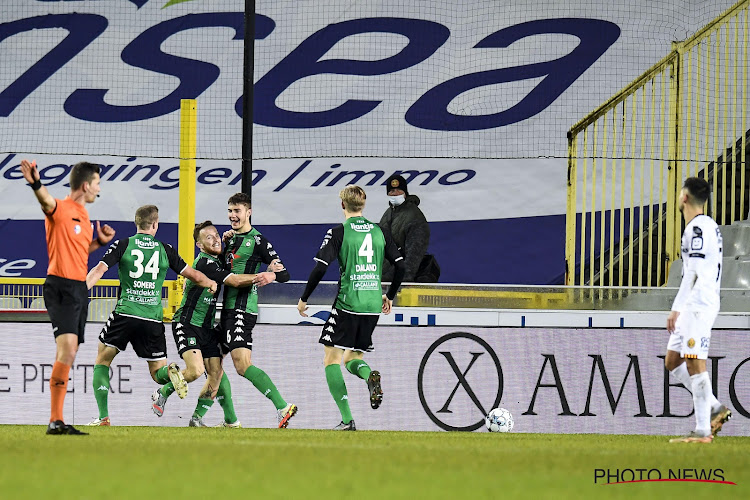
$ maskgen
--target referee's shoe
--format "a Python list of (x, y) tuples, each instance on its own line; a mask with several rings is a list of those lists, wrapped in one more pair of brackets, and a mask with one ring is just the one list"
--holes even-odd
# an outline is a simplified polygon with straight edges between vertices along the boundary
[(78, 430), (71, 425), (64, 424), (64, 422), (60, 420), (55, 420), (57, 421), (50, 422), (46, 431), (46, 434), (53, 435), (88, 435), (88, 433), (82, 432)]

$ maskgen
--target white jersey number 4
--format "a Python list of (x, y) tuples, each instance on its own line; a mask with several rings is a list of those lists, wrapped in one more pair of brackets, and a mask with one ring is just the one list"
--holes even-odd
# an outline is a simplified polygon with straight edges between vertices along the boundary
[(363, 242), (360, 248), (359, 247), (358, 255), (362, 257), (366, 257), (368, 263), (372, 263), (374, 253), (373, 248), (372, 240), (372, 236), (369, 232), (365, 237)]

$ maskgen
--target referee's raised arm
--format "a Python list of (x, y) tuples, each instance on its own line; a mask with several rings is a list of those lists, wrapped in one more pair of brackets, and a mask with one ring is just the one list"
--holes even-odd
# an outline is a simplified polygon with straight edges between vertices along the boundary
[(44, 212), (48, 214), (54, 211), (56, 207), (56, 201), (53, 196), (49, 193), (45, 186), (42, 185), (36, 163), (35, 161), (30, 162), (24, 158), (21, 163), (21, 170), (25, 180), (26, 180), (31, 187)]

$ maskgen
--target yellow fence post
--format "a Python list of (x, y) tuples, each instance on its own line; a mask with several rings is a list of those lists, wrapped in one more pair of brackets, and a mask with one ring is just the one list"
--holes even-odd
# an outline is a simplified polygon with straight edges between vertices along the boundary
[(671, 263), (678, 258), (680, 251), (680, 216), (677, 207), (677, 193), (678, 185), (681, 181), (680, 155), (681, 123), (682, 118), (681, 107), (680, 81), (681, 73), (681, 62), (683, 54), (682, 43), (673, 41), (672, 46), (675, 57), (670, 67), (669, 104), (669, 114), (671, 125), (667, 139), (668, 145), (668, 180), (667, 185), (666, 242), (665, 250), (666, 258), (666, 270), (663, 280), (666, 284)]
[[(565, 285), (575, 285), (575, 265), (576, 255), (575, 251), (576, 235), (577, 199), (576, 147), (577, 137), (571, 133), (568, 133), (568, 156), (567, 193), (567, 209), (566, 222)], [(582, 246), (584, 242), (582, 239)]]
[[(197, 137), (197, 102), (193, 99), (182, 99), (181, 103), (180, 116), (180, 124), (179, 209), (178, 243), (178, 253), (189, 265), (193, 262), (195, 255), (195, 248), (192, 236), (193, 229), (195, 225), (195, 200)], [(183, 276), (179, 276), (169, 289), (168, 296), (168, 306), (165, 312), (165, 319), (171, 319), (181, 301), (184, 284)]]

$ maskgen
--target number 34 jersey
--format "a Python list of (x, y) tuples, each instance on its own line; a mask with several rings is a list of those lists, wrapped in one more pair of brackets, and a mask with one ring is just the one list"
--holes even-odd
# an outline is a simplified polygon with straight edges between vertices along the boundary
[(688, 271), (694, 272), (696, 277), (695, 281), (685, 302), (685, 309), (694, 312), (708, 312), (715, 313), (719, 311), (720, 301), (719, 296), (722, 270), (723, 246), (721, 233), (716, 223), (712, 218), (705, 215), (698, 215), (692, 219), (686, 227), (682, 237), (681, 248), (681, 254), (683, 261), (683, 279)]
[(110, 246), (101, 261), (109, 268), (117, 264), (120, 283), (119, 295), (115, 310), (118, 314), (161, 322), (163, 318), (162, 303), (162, 287), (168, 267), (179, 274), (188, 266), (172, 246), (161, 242), (148, 234), (138, 233), (128, 238), (117, 241)]

